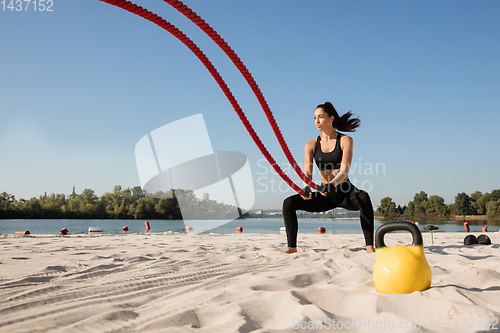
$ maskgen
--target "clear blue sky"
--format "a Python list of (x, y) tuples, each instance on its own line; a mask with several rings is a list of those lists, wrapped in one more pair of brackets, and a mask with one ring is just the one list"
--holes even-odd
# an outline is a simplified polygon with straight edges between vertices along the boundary
[[(353, 134), (355, 168), (349, 177), (370, 192), (374, 205), (388, 195), (398, 204), (407, 204), (419, 190), (442, 196), (446, 203), (453, 203), (456, 193), (488, 192), (499, 187), (500, 97), (500, 1), (227, 1), (185, 0), (187, 4), (218, 31), (244, 62), (259, 84), (296, 159), (302, 164), (304, 143), (318, 135), (312, 119), (315, 106), (330, 100), (341, 114), (351, 110), (361, 118), (362, 126)], [(0, 10), (0, 189), (23, 199), (54, 192), (69, 194), (74, 186), (79, 194), (85, 188), (94, 189), (98, 195), (112, 190), (114, 185), (129, 187), (140, 185), (133, 151), (139, 139), (156, 128), (189, 115), (203, 113), (214, 150), (235, 150), (247, 154), (252, 169), (256, 194), (255, 208), (279, 208), (283, 199), (292, 193), (276, 175), (264, 174), (269, 168), (228, 102), (208, 72), (189, 50), (170, 34), (144, 19), (96, 0), (74, 1), (54, 0), (53, 12)], [(226, 56), (193, 24), (161, 0), (136, 1), (170, 21), (192, 38), (208, 56), (226, 81), (270, 152), (300, 186), (302, 182), (291, 170), (251, 90)], [(185, 136), (196, 135), (186, 128)]]

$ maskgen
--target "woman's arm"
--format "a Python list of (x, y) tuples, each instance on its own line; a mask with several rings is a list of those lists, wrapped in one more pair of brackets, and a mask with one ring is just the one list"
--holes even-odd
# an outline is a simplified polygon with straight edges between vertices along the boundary
[[(305, 175), (308, 179), (312, 181), (313, 167), (313, 159), (315, 143), (314, 139), (306, 143), (304, 149), (304, 164), (303, 171)], [(311, 199), (313, 194), (309, 193), (310, 194), (306, 197), (303, 196), (304, 199)], [(304, 188), (309, 185), (307, 185), (304, 181), (303, 184)]]
[[(315, 143), (313, 139), (305, 144), (304, 151), (304, 164), (303, 171), (307, 178), (312, 181), (313, 165), (313, 156)], [(303, 183), (303, 187), (304, 186), (308, 185), (304, 182)]]
[(333, 180), (328, 183), (332, 184), (334, 187), (341, 183), (348, 179), (348, 175), (352, 161), (353, 151), (353, 139), (346, 135), (341, 136), (341, 148), (343, 152), (343, 155), (339, 171), (336, 175)]

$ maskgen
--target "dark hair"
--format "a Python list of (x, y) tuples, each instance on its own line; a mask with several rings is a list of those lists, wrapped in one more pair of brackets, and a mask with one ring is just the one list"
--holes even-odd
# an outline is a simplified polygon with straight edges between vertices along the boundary
[(340, 117), (336, 110), (330, 102), (326, 102), (317, 106), (317, 108), (320, 108), (331, 117), (334, 116), (333, 127), (339, 131), (348, 132), (354, 132), (356, 128), (360, 126), (361, 121), (360, 121), (359, 117), (354, 118), (350, 119), (353, 115), (351, 111), (346, 113)]

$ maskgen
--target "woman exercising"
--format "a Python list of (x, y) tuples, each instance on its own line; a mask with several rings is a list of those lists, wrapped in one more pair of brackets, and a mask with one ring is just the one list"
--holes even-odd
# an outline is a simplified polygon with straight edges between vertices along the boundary
[(373, 241), (374, 225), (373, 208), (368, 192), (358, 189), (349, 181), (348, 176), (353, 154), (353, 141), (351, 137), (340, 133), (337, 131), (352, 132), (360, 125), (360, 118), (351, 118), (352, 113), (348, 112), (340, 117), (331, 103), (327, 102), (318, 106), (314, 112), (314, 118), (317, 129), (322, 132), (318, 137), (307, 142), (304, 149), (304, 174), (312, 181), (313, 158), (320, 171), (322, 183), (318, 188), (316, 192), (312, 192), (310, 187), (304, 183), (304, 194), (291, 196), (283, 201), (283, 215), (286, 228), (288, 246), (284, 253), (297, 253), (296, 245), (298, 228), (298, 223), (296, 211), (301, 210), (312, 212), (327, 211), (337, 207), (341, 207), (353, 211), (360, 211), (360, 221), (366, 244), (366, 249), (368, 253), (374, 252)]

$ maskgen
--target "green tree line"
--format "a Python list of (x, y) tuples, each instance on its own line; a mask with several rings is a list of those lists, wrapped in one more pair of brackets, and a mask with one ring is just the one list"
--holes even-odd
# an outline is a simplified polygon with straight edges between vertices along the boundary
[(477, 191), (469, 195), (464, 192), (456, 194), (454, 203), (446, 205), (443, 198), (437, 195), (428, 196), (424, 191), (415, 194), (413, 200), (406, 205), (397, 207), (391, 198), (387, 196), (382, 199), (378, 212), (386, 218), (404, 217), (425, 218), (445, 218), (451, 215), (487, 215), (488, 218), (496, 218), (500, 217), (500, 189), (496, 189), (489, 193), (484, 193)]
[(166, 193), (160, 192), (149, 194), (142, 190), (140, 186), (124, 189), (119, 185), (114, 187), (113, 192), (107, 192), (98, 197), (92, 189), (84, 189), (81, 194), (76, 193), (74, 187), (71, 194), (45, 194), (28, 200), (22, 199), (16, 200), (15, 196), (6, 192), (0, 193), (0, 219), (163, 219), (172, 220), (183, 219), (177, 199), (182, 197), (183, 202), (187, 202), (191, 214), (199, 219), (211, 219), (234, 218), (234, 211), (235, 207), (219, 203), (209, 199), (207, 194), (200, 201), (191, 190), (177, 189), (173, 191), (173, 198), (168, 198)]

